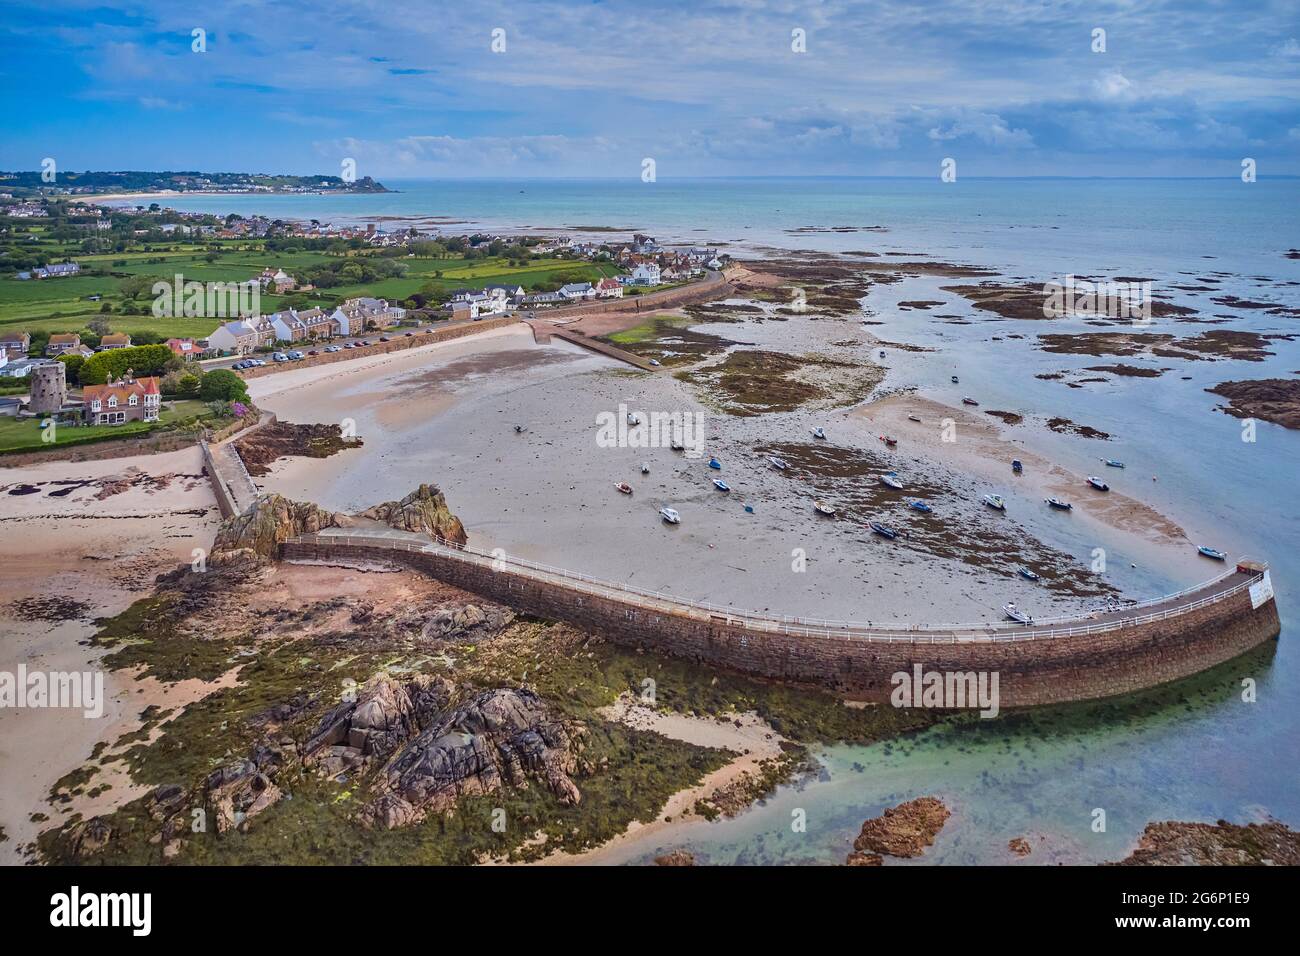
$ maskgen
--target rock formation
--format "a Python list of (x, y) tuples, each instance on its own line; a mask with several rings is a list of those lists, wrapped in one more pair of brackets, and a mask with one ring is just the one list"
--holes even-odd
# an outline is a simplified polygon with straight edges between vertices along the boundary
[(385, 502), (360, 513), (357, 517), (377, 520), (401, 530), (427, 534), (434, 539), (462, 547), (467, 541), (467, 535), (461, 522), (449, 509), (441, 491), (435, 485), (423, 484), (399, 501)]
[(916, 799), (885, 810), (881, 816), (866, 821), (854, 843), (854, 853), (849, 856), (847, 862), (851, 865), (880, 865), (882, 854), (906, 859), (918, 856), (931, 844), (951, 813), (938, 798), (926, 796)]
[(1169, 821), (1148, 823), (1139, 840), (1138, 847), (1129, 857), (1113, 865), (1128, 866), (1172, 865), (1187, 866), (1300, 865), (1300, 834), (1277, 821), (1241, 826), (1221, 820), (1214, 824)]
[(276, 558), (280, 544), (300, 534), (316, 532), (324, 528), (346, 526), (347, 516), (335, 514), (310, 503), (295, 502), (278, 494), (263, 494), (244, 512), (223, 521), (217, 532), (212, 551), (212, 556), (252, 553), (265, 558)]

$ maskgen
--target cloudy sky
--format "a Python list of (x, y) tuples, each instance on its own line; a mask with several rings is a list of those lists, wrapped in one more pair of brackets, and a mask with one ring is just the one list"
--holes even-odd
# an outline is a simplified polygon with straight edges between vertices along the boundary
[[(1197, 0), (1093, 3), (950, 0), (867, 2), (551, 0), (373, 0), (173, 3), (120, 0), (113, 8), (60, 0), (0, 0), (0, 63), (5, 117), (0, 168), (35, 169), (49, 155), (64, 169), (189, 169), (338, 174), (343, 158), (356, 158), (359, 175), (454, 177), (639, 176), (643, 157), (655, 158), (658, 176), (761, 175), (934, 175), (945, 156), (958, 159), (963, 176), (1237, 176), (1242, 157), (1256, 158), (1260, 175), (1300, 173), (1300, 5), (1293, 0)], [(193, 52), (195, 29), (206, 30), (206, 52)], [(1097, 29), (1104, 30), (1105, 52), (1093, 52)], [(802, 31), (806, 52), (795, 52), (795, 31)]]

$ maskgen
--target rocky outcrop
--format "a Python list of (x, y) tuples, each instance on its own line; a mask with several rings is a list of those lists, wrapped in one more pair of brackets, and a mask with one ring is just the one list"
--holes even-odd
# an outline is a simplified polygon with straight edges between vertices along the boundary
[(585, 727), (556, 718), (538, 696), (525, 689), (493, 689), (437, 715), (383, 767), (378, 787), (382, 792), (363, 810), (362, 821), (381, 829), (404, 826), (424, 818), (429, 813), (449, 809), (463, 796), (492, 793), (506, 786), (525, 788), (530, 778), (541, 780), (564, 804), (577, 805), (582, 796), (570, 776), (576, 771)]
[(211, 772), (203, 783), (204, 805), (217, 833), (224, 834), (236, 829), (246, 830), (249, 820), (279, 801), (283, 795), (281, 790), (259, 766), (255, 760), (245, 759), (232, 762)]
[(1238, 418), (1258, 418), (1292, 429), (1300, 429), (1300, 379), (1263, 379), (1224, 382), (1206, 390), (1230, 399), (1230, 404), (1222, 410)]
[(882, 855), (904, 858), (917, 857), (930, 846), (950, 815), (950, 811), (936, 798), (927, 796), (916, 799), (886, 810), (881, 816), (866, 821), (854, 843), (854, 853), (849, 856), (847, 862), (851, 865), (880, 865)]
[(115, 833), (105, 819), (96, 817), (89, 820), (76, 824), (71, 833), (70, 844), (72, 855), (78, 859), (83, 859), (98, 853), (106, 847)]
[(432, 538), (461, 547), (467, 543), (467, 535), (461, 522), (449, 509), (441, 491), (435, 485), (423, 484), (417, 489), (400, 500), (383, 503), (360, 513), (357, 517), (377, 520), (401, 530), (427, 534)]
[(1008, 850), (1018, 857), (1023, 857), (1028, 856), (1031, 852), (1031, 846), (1025, 838), (1021, 837), (1017, 837), (1011, 839), (1008, 843)]
[(235, 441), (236, 448), (250, 475), (258, 477), (268, 474), (272, 463), (283, 457), (298, 456), (325, 458), (345, 449), (361, 446), (362, 442), (357, 438), (344, 438), (339, 424), (298, 424), (274, 421), (261, 426)]
[(690, 852), (683, 849), (677, 849), (665, 854), (655, 857), (654, 863), (659, 866), (694, 866), (696, 862), (694, 855)]
[(1271, 820), (1262, 824), (1235, 825), (1221, 819), (1215, 824), (1180, 822), (1155, 822), (1147, 824), (1140, 838), (1137, 849), (1128, 857), (1114, 865), (1131, 866), (1175, 865), (1189, 866), (1300, 865), (1300, 834), (1279, 822)]
[(300, 534), (316, 532), (326, 528), (347, 526), (348, 520), (346, 516), (327, 511), (312, 503), (295, 502), (278, 494), (272, 493), (259, 496), (255, 503), (246, 511), (223, 521), (216, 534), (211, 557), (218, 561), (223, 554), (228, 556), (254, 554), (266, 558), (276, 558), (280, 544)]
[(303, 750), (305, 764), (330, 775), (386, 759), (407, 741), (448, 704), (454, 691), (452, 685), (443, 679), (420, 675), (405, 686), (386, 674), (378, 674), (369, 679), (353, 699), (336, 706), (319, 721)]
[(515, 618), (515, 611), (500, 605), (484, 603), (466, 603), (441, 606), (426, 618), (421, 629), (421, 636), (426, 639), (439, 641), (452, 640), (459, 642), (472, 642), (497, 634)]

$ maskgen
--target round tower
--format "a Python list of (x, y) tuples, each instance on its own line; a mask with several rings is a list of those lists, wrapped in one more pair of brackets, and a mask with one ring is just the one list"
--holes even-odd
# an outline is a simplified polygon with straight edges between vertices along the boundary
[(32, 367), (29, 373), (31, 377), (29, 411), (38, 414), (58, 412), (67, 401), (66, 365), (59, 360), (51, 363)]

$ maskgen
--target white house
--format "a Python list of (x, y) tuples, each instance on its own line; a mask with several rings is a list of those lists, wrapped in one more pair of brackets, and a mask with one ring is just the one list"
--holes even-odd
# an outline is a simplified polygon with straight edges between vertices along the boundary
[(661, 269), (656, 263), (643, 263), (637, 265), (631, 274), (632, 283), (639, 285), (661, 285)]
[(619, 281), (615, 278), (603, 278), (595, 287), (595, 293), (597, 297), (603, 298), (607, 298), (611, 297), (618, 298), (623, 296), (623, 288)]
[(570, 300), (578, 300), (589, 299), (595, 297), (595, 290), (589, 281), (585, 283), (572, 283), (562, 286), (559, 291), (564, 298)]

